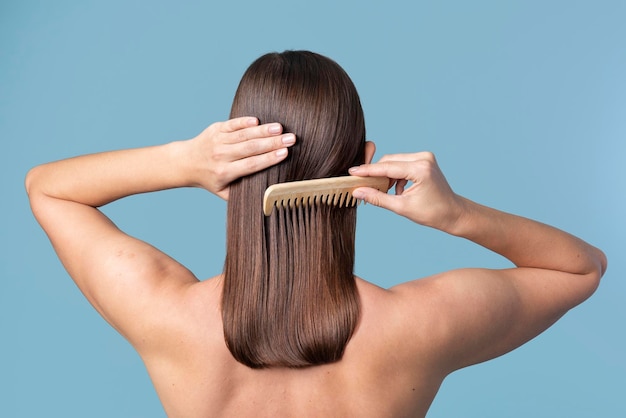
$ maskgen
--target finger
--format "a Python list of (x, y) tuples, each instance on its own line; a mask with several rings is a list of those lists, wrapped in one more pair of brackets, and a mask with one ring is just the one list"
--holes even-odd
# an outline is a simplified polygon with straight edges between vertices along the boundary
[(376, 176), (387, 177), (391, 179), (400, 179), (411, 180), (411, 166), (414, 162), (393, 161), (389, 162), (381, 162), (373, 164), (366, 164), (359, 166), (350, 168), (348, 172), (352, 175), (365, 176)]
[(399, 179), (395, 186), (395, 194), (397, 195), (401, 195), (404, 191), (404, 189), (408, 183), (408, 181), (404, 179), (400, 180)]
[(283, 161), (288, 155), (288, 148), (280, 148), (280, 149), (273, 151), (240, 159), (229, 164), (229, 173), (232, 173), (230, 181), (240, 177), (255, 173)]
[(245, 142), (254, 139), (273, 137), (282, 134), (283, 129), (281, 124), (277, 123), (270, 123), (262, 125), (244, 128), (231, 132), (224, 132), (228, 134), (223, 140), (224, 143), (231, 144)]
[(434, 154), (431, 152), (426, 151), (422, 152), (413, 153), (393, 154), (388, 154), (383, 156), (378, 162), (399, 161), (416, 161), (420, 160), (425, 159), (433, 161), (435, 160)]
[(355, 198), (360, 199), (366, 202), (375, 206), (381, 207), (396, 212), (400, 202), (397, 201), (398, 197), (386, 194), (376, 189), (367, 187), (361, 187), (354, 190), (352, 194)]
[(257, 118), (253, 117), (245, 116), (243, 117), (235, 118), (222, 122), (220, 129), (223, 132), (233, 132), (250, 127), (257, 126), (259, 122)]
[(289, 133), (280, 136), (258, 139), (254, 139), (230, 145), (231, 161), (242, 159), (289, 147), (295, 144), (296, 138), (294, 134)]

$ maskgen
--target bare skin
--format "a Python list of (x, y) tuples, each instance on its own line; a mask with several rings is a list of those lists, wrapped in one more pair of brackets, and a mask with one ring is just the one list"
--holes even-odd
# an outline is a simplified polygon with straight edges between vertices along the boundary
[[(395, 187), (395, 196), (362, 187), (354, 195), (416, 222), (472, 241), (505, 256), (518, 267), (505, 270), (471, 269), (451, 271), (384, 289), (357, 278), (363, 314), (341, 362), (304, 369), (252, 370), (234, 361), (224, 343), (219, 305), (222, 275), (200, 282), (188, 269), (153, 247), (122, 232), (96, 208), (129, 195), (178, 187), (201, 187), (227, 200), (230, 181), (282, 161), (296, 139), (276, 124), (259, 125), (255, 118), (241, 118), (212, 125), (194, 139), (153, 147), (83, 156), (39, 166), (30, 171), (25, 182), (33, 211), (72, 278), (99, 313), (134, 346), (143, 359), (168, 417), (270, 417), (295, 416), (424, 417), (444, 378), (455, 370), (503, 355), (536, 336), (594, 292), (606, 267), (605, 254), (579, 239), (555, 228), (477, 204), (454, 193), (430, 153), (388, 155), (378, 162), (354, 168), (351, 174), (386, 176)], [(373, 144), (367, 144), (368, 163), (374, 152)]]

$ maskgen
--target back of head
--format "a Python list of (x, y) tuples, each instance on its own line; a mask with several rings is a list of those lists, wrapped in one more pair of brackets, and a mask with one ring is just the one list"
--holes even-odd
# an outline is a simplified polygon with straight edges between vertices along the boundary
[(251, 65), (242, 78), (232, 106), (231, 117), (256, 116), (261, 123), (280, 122), (286, 132), (293, 132), (298, 139), (284, 162), (234, 182), (229, 189), (227, 232), (227, 249), (222, 307), (225, 340), (230, 351), (239, 362), (255, 368), (272, 367), (302, 367), (339, 361), (359, 319), (359, 300), (353, 275), (356, 208), (336, 208), (324, 205), (275, 209), (268, 218), (262, 212), (262, 195), (269, 185), (281, 182), (346, 175), (349, 167), (362, 163), (364, 158), (365, 131), (363, 114), (358, 95), (352, 81), (339, 65), (326, 57), (307, 51), (286, 51), (263, 55)]

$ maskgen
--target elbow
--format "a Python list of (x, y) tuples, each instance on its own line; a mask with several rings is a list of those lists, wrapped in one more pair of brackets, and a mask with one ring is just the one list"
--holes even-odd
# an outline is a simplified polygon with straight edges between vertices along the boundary
[(46, 164), (33, 167), (29, 170), (25, 177), (24, 184), (26, 192), (31, 202), (39, 196), (47, 195), (51, 173)]
[(42, 166), (37, 166), (31, 169), (30, 169), (25, 178), (24, 184), (29, 201), (31, 209), (36, 218), (42, 206), (42, 201), (45, 196), (42, 183), (46, 175)]
[(589, 288), (588, 297), (592, 295), (596, 291), (599, 286), (602, 277), (606, 271), (607, 267), (607, 258), (605, 254), (600, 250), (596, 248), (593, 248), (593, 266), (591, 270), (587, 275), (589, 279), (590, 284)]
[(598, 264), (597, 271), (597, 279), (598, 283), (606, 271), (608, 263), (608, 261), (606, 255), (600, 250), (596, 248), (595, 249), (595, 250), (597, 254), (597, 266)]
[(28, 171), (27, 175), (26, 175), (24, 184), (25, 186), (26, 192), (30, 199), (36, 190), (38, 182), (37, 179), (39, 176), (40, 166), (36, 166)]

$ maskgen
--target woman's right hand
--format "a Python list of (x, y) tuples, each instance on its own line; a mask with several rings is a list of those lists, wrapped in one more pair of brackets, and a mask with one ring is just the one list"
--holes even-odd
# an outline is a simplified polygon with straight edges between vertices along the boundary
[(353, 196), (373, 205), (385, 208), (405, 217), (419, 224), (439, 229), (449, 233), (453, 233), (464, 212), (464, 200), (453, 192), (439, 167), (433, 154), (429, 152), (418, 152), (420, 153), (384, 155), (378, 162), (371, 164), (365, 164), (350, 169), (350, 174), (358, 176), (376, 176), (387, 177), (391, 180), (390, 188), (395, 185), (395, 195), (387, 194), (372, 188), (363, 187), (353, 190)]

